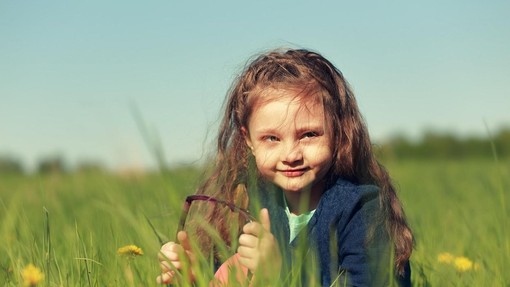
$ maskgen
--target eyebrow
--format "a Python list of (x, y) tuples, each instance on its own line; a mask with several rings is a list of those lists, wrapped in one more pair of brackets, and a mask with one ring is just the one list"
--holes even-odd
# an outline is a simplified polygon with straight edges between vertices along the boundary
[(304, 132), (312, 130), (312, 131), (323, 130), (325, 129), (324, 125), (322, 124), (317, 123), (317, 124), (304, 125), (304, 126), (298, 128), (297, 131), (300, 132)]
[[(305, 125), (296, 129), (296, 133), (298, 133), (298, 134), (310, 131), (316, 131), (324, 133), (325, 131), (325, 126), (322, 124), (316, 123), (318, 124), (313, 124)], [(273, 127), (263, 127), (259, 129), (254, 129), (253, 133), (262, 134), (279, 134), (280, 132), (281, 131), (277, 128)]]

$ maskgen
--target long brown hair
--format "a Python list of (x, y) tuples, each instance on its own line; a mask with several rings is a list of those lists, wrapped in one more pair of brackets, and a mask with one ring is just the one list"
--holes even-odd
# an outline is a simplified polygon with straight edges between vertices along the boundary
[[(305, 92), (299, 93), (303, 97), (315, 97), (322, 102), (332, 133), (334, 164), (327, 178), (330, 182), (340, 177), (358, 184), (374, 184), (380, 188), (380, 203), (384, 222), (394, 246), (396, 268), (399, 272), (403, 272), (404, 265), (411, 255), (413, 244), (412, 232), (407, 224), (402, 207), (388, 173), (375, 157), (365, 123), (360, 113), (352, 91), (342, 74), (334, 65), (318, 53), (303, 49), (291, 50), (274, 50), (257, 57), (247, 65), (235, 81), (228, 94), (223, 117), (220, 126), (215, 159), (211, 173), (199, 189), (199, 193), (214, 194), (232, 202), (245, 201), (246, 192), (240, 192), (238, 186), (246, 182), (251, 154), (242, 133), (242, 128), (247, 126), (255, 102), (260, 92), (267, 88), (288, 89), (300, 89)], [(220, 218), (218, 212), (211, 212), (209, 216), (210, 222), (219, 227), (221, 234), (228, 235), (228, 224)]]

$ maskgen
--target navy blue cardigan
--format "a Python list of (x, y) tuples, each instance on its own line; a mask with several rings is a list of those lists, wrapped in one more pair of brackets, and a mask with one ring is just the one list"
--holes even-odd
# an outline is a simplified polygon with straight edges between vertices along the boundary
[[(378, 222), (379, 202), (378, 187), (371, 185), (355, 185), (347, 181), (339, 179), (336, 183), (326, 190), (322, 196), (315, 212), (305, 229), (289, 244), (290, 233), (288, 220), (285, 212), (282, 191), (272, 186), (258, 187), (256, 194), (251, 188), (250, 197), (250, 208), (255, 211), (263, 207), (268, 208), (271, 221), (271, 230), (278, 240), (284, 261), (284, 265), (281, 277), (282, 287), (297, 279), (303, 282), (319, 281), (323, 286), (330, 286), (337, 283), (341, 286), (384, 286), (390, 283), (391, 251), (389, 238), (382, 222)], [(401, 286), (410, 286), (410, 268), (408, 262), (404, 275), (393, 277)], [(319, 272), (310, 272), (315, 265)], [(370, 231), (372, 240), (366, 240)], [(301, 263), (300, 267), (292, 266)], [(251, 200), (256, 196), (259, 200)], [(307, 248), (302, 248), (303, 243)]]

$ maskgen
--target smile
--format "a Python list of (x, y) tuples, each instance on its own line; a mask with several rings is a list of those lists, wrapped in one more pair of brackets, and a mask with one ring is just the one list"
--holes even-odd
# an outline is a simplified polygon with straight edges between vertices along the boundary
[(308, 169), (304, 168), (302, 169), (297, 169), (281, 170), (280, 173), (287, 177), (298, 177), (303, 175), (307, 170)]

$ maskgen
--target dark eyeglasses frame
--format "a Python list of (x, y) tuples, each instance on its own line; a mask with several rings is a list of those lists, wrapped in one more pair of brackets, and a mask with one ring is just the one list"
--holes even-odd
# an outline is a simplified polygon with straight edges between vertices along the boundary
[(191, 195), (187, 196), (183, 205), (182, 212), (180, 218), (179, 223), (176, 234), (176, 240), (177, 238), (177, 233), (185, 228), (184, 227), (190, 207), (193, 201), (203, 201), (221, 204), (229, 208), (232, 212), (237, 212), (243, 216), (247, 220), (250, 222), (256, 221), (256, 218), (252, 215), (251, 215), (249, 211), (243, 208), (239, 207), (232, 203), (227, 201), (210, 196), (204, 195)]

